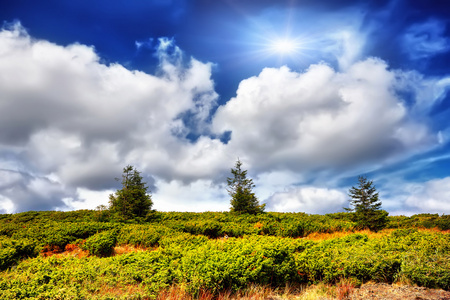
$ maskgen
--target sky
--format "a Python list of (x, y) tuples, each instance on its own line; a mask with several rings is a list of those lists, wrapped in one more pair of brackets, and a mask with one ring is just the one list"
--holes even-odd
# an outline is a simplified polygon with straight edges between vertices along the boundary
[(450, 214), (450, 6), (445, 0), (322, 0), (246, 0), (103, 0), (91, 1), (47, 0), (0, 0), (0, 213), (14, 213), (33, 210), (62, 210), (93, 209), (100, 205), (108, 205), (108, 195), (121, 187), (115, 178), (120, 177), (125, 166), (131, 165), (140, 171), (151, 192), (155, 210), (164, 211), (229, 211), (230, 197), (226, 190), (226, 179), (239, 158), (255, 184), (254, 192), (267, 211), (319, 214), (339, 212), (349, 204), (348, 191), (362, 174), (373, 181), (385, 209), (392, 215), (409, 215), (421, 213)]

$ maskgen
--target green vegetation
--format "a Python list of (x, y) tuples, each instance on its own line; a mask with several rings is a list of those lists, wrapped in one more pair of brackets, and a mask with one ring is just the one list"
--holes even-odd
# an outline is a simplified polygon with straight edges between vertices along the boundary
[(142, 180), (142, 178), (137, 170), (131, 166), (128, 166), (123, 169), (122, 182), (122, 189), (118, 190), (113, 194), (110, 195), (110, 211), (123, 220), (136, 219), (140, 219), (145, 218), (150, 211), (151, 207), (153, 204), (151, 197), (148, 193), (148, 188)]
[(252, 190), (255, 186), (252, 179), (247, 178), (247, 171), (241, 169), (242, 163), (238, 158), (234, 169), (231, 169), (232, 177), (227, 178), (228, 189), (227, 189), (231, 197), (231, 212), (253, 214), (262, 213), (264, 210), (265, 204), (259, 205), (258, 199), (255, 195)]
[(94, 255), (96, 256), (103, 257), (110, 256), (113, 252), (114, 247), (117, 242), (117, 230), (110, 230), (108, 231), (104, 231), (93, 235), (86, 239), (84, 243), (82, 243), (80, 248), (88, 251), (90, 255)]
[(365, 176), (359, 176), (358, 180), (359, 182), (358, 187), (352, 187), (349, 191), (349, 195), (351, 198), (350, 203), (354, 208), (344, 208), (348, 211), (353, 211), (354, 213), (352, 216), (354, 220), (362, 230), (366, 228), (375, 231), (381, 230), (386, 226), (388, 213), (385, 211), (381, 210), (381, 201), (379, 200), (378, 193), (372, 181), (368, 180)]
[[(390, 283), (400, 281), (427, 287), (450, 289), (450, 234), (435, 229), (424, 231), (424, 228), (449, 228), (450, 216), (425, 214), (408, 217), (388, 217), (387, 229), (379, 233), (355, 232), (359, 228), (351, 213), (316, 215), (297, 213), (236, 214), (227, 212), (208, 213), (150, 212), (140, 223), (118, 222), (112, 217), (99, 223), (97, 211), (84, 210), (73, 212), (30, 212), (0, 216), (0, 299), (154, 299), (165, 290), (177, 285), (195, 298), (207, 291), (213, 295), (225, 291), (236, 292), (254, 284), (281, 288), (286, 285), (324, 283), (336, 284), (344, 280), (359, 283), (370, 281)], [(340, 236), (327, 239), (310, 239), (307, 235), (322, 235)]]

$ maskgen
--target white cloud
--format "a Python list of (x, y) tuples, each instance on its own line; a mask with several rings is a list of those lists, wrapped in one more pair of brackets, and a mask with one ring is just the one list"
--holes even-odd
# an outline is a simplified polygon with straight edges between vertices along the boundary
[[(302, 181), (304, 180), (303, 175), (299, 174), (289, 171), (275, 171), (271, 172), (267, 172), (258, 174), (256, 178), (253, 180), (255, 185), (255, 193), (260, 200), (263, 201), (271, 197), (276, 192), (285, 190), (286, 187)], [(245, 164), (243, 167), (245, 168)]]
[(98, 207), (96, 206), (104, 205), (109, 206), (109, 195), (114, 193), (114, 190), (110, 190), (94, 191), (83, 188), (77, 188), (77, 199), (71, 198), (64, 198), (63, 201), (66, 207), (62, 207), (62, 210), (70, 210), (91, 209)]
[[(361, 45), (351, 46), (354, 35), (343, 36), (342, 70), (338, 72), (326, 64), (315, 64), (300, 74), (285, 67), (264, 69), (259, 75), (242, 81), (235, 97), (219, 108), (214, 116), (209, 115), (217, 100), (211, 75), (212, 64), (184, 58), (181, 50), (168, 39), (161, 39), (159, 48), (160, 68), (156, 75), (129, 70), (118, 64), (104, 65), (92, 47), (76, 44), (65, 47), (31, 38), (18, 23), (13, 29), (0, 31), (0, 68), (5, 76), (0, 76), (0, 168), (0, 210), (61, 209), (93, 208), (107, 202), (107, 195), (117, 187), (114, 178), (120, 176), (122, 168), (129, 163), (136, 166), (150, 182), (156, 209), (195, 211), (229, 210), (229, 198), (223, 185), (226, 174), (239, 156), (255, 178), (257, 196), (268, 205), (268, 210), (303, 211), (311, 213), (339, 211), (344, 204), (344, 194), (336, 187), (339, 177), (328, 187), (310, 177), (322, 172), (350, 174), (354, 171), (399, 159), (429, 149), (437, 144), (438, 138), (427, 126), (426, 119), (417, 107), (430, 105), (447, 92), (448, 81), (431, 80), (388, 69), (386, 62), (373, 58), (354, 63)], [(399, 88), (416, 94), (415, 103), (407, 105), (395, 91)], [(231, 139), (226, 145), (208, 134), (219, 136), (226, 131), (231, 131)], [(195, 142), (185, 138), (190, 132), (200, 136)], [(420, 94), (420, 87), (431, 84), (430, 92)], [(190, 119), (187, 126), (183, 118)], [(211, 116), (212, 124), (206, 122)]]
[(405, 91), (411, 93), (414, 97), (414, 105), (410, 112), (414, 117), (421, 118), (433, 109), (435, 105), (440, 103), (447, 95), (450, 88), (450, 76), (442, 77), (443, 78), (436, 77), (426, 78), (421, 74), (415, 71), (409, 71), (405, 72), (401, 71), (396, 71), (397, 82), (397, 86), (400, 91)]
[(228, 211), (230, 207), (229, 197), (223, 184), (216, 185), (210, 180), (199, 180), (186, 184), (176, 180), (168, 182), (163, 180), (157, 180), (156, 185), (158, 188), (157, 192), (153, 196), (154, 208), (161, 211), (189, 211), (193, 212), (212, 211)]
[(293, 187), (286, 191), (277, 193), (270, 198), (266, 203), (267, 209), (271, 211), (288, 212), (304, 212), (314, 214), (318, 214), (331, 213), (339, 211), (343, 211), (343, 206), (348, 207), (347, 195), (339, 190), (325, 188), (311, 187), (305, 186), (307, 187)]
[(411, 211), (433, 213), (441, 213), (450, 214), (450, 177), (431, 180), (424, 183), (416, 184), (408, 184), (408, 191), (410, 192), (405, 201), (406, 206), (410, 208)]
[(403, 51), (409, 55), (411, 59), (425, 59), (438, 54), (446, 52), (450, 50), (450, 39), (446, 38), (445, 35), (446, 22), (436, 19), (430, 19), (424, 22), (414, 24), (408, 28), (403, 37)]
[(437, 137), (430, 132), (426, 125), (409, 119), (408, 110), (401, 98), (395, 93), (396, 73), (388, 70), (384, 62), (377, 59), (368, 59), (352, 65), (345, 73), (338, 73), (325, 64), (313, 65), (303, 73), (294, 72), (285, 67), (278, 69), (265, 69), (257, 76), (242, 81), (237, 92), (237, 96), (218, 109), (213, 121), (213, 127), (216, 132), (232, 131), (231, 139), (227, 146), (242, 157), (248, 157), (252, 167), (265, 170), (280, 166), (293, 171), (302, 172), (318, 168), (346, 168), (366, 162), (380, 162), (399, 156), (403, 157), (419, 149), (426, 149), (436, 144)]
[[(217, 96), (211, 76), (211, 64), (183, 58), (182, 52), (168, 39), (161, 40), (159, 52), (160, 70), (157, 76), (129, 70), (118, 64), (103, 65), (92, 47), (76, 44), (64, 47), (46, 41), (32, 39), (18, 22), (12, 28), (0, 30), (0, 68), (5, 76), (0, 76), (0, 88), (2, 95), (0, 102), (0, 152), (10, 154), (2, 157), (1, 165), (11, 170), (21, 170), (28, 176), (26, 192), (36, 193), (34, 178), (47, 178), (41, 182), (72, 191), (63, 195), (53, 189), (61, 198), (54, 203), (55, 207), (63, 207), (62, 199), (77, 201), (75, 189), (79, 188), (93, 191), (113, 188), (115, 184), (114, 177), (120, 176), (121, 168), (127, 164), (135, 164), (141, 171), (151, 174), (155, 173), (167, 179), (176, 178), (189, 180), (211, 175), (224, 164), (222, 144), (218, 141), (203, 137), (196, 143), (189, 142), (185, 137), (191, 130), (199, 131), (216, 102)], [(40, 205), (17, 200), (17, 210), (26, 210)], [(179, 116), (190, 113), (193, 125), (187, 128)], [(48, 201), (56, 201), (52, 196), (47, 195)], [(35, 201), (44, 201), (42, 197)], [(169, 46), (175, 50), (168, 51)], [(52, 180), (47, 179), (51, 173)], [(0, 194), (6, 193), (4, 188)]]
[(365, 43), (364, 38), (357, 33), (351, 30), (343, 30), (331, 34), (330, 37), (331, 41), (333, 41), (331, 46), (328, 47), (328, 51), (336, 56), (341, 71), (342, 70), (347, 70), (351, 66), (359, 59), (363, 49)]
[(2, 195), (0, 195), (0, 212), (1, 214), (6, 213), (13, 213), (15, 209), (15, 208), (14, 204), (12, 200)]
[(7, 170), (0, 170), (0, 193), (1, 197), (0, 206), (0, 210), (5, 210), (11, 213), (11, 209), (21, 211), (25, 208), (28, 210), (49, 210), (63, 205), (63, 198), (72, 196), (74, 195), (73, 190), (65, 187), (58, 182), (56, 182), (45, 176), (40, 177), (30, 174), (22, 172)]

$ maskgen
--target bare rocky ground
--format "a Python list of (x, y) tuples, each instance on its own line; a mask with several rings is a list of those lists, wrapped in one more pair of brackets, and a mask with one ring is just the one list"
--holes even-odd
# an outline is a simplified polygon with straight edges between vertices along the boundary
[(439, 290), (435, 289), (429, 289), (422, 287), (405, 286), (397, 285), (392, 285), (384, 283), (368, 283), (370, 284), (365, 284), (358, 288), (353, 289), (347, 299), (354, 300), (364, 300), (368, 299), (379, 300), (450, 300), (450, 291)]
[(350, 285), (326, 286), (328, 285), (311, 286), (301, 291), (297, 291), (293, 293), (272, 295), (268, 297), (239, 297), (230, 299), (243, 300), (316, 300), (450, 300), (450, 291), (405, 285), (390, 284), (384, 283), (367, 283), (356, 289)]

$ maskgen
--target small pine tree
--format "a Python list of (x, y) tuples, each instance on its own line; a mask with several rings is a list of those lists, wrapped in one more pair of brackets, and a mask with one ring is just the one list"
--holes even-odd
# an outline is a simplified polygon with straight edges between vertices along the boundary
[(260, 205), (258, 200), (252, 190), (255, 186), (252, 179), (248, 179), (246, 176), (248, 171), (241, 169), (242, 163), (238, 158), (234, 170), (232, 167), (231, 172), (234, 177), (228, 177), (227, 180), (228, 187), (227, 190), (231, 197), (231, 212), (255, 214), (263, 212), (266, 204)]
[(374, 231), (378, 231), (386, 226), (388, 213), (381, 209), (381, 202), (379, 199), (379, 195), (372, 181), (368, 180), (365, 176), (359, 176), (358, 179), (359, 183), (358, 187), (352, 187), (349, 191), (349, 195), (351, 198), (350, 203), (354, 208), (344, 208), (345, 210), (354, 212), (353, 219), (360, 228), (367, 228)]
[(131, 219), (143, 218), (147, 216), (153, 204), (151, 197), (148, 193), (148, 188), (142, 180), (140, 173), (133, 166), (128, 166), (123, 169), (122, 182), (122, 188), (109, 196), (110, 210), (124, 220)]

